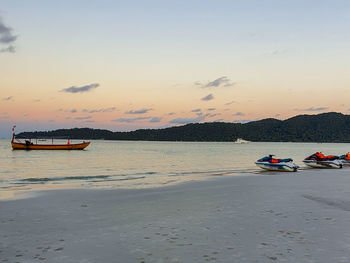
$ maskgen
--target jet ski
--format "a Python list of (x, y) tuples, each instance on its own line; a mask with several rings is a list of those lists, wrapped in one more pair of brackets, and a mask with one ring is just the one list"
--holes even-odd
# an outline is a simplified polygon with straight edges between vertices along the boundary
[(330, 155), (325, 156), (324, 154), (320, 152), (316, 152), (316, 153), (311, 155), (303, 160), (304, 163), (309, 166), (315, 168), (342, 168), (342, 163), (338, 156)]
[(340, 156), (339, 158), (343, 165), (350, 165), (350, 153), (346, 153), (346, 154)]
[(299, 167), (299, 166), (294, 163), (293, 164), (293, 159), (289, 158), (285, 159), (276, 159), (272, 157), (275, 155), (270, 155), (265, 157), (264, 157), (255, 162), (256, 165), (261, 168), (266, 170), (275, 171), (281, 171), (296, 172)]

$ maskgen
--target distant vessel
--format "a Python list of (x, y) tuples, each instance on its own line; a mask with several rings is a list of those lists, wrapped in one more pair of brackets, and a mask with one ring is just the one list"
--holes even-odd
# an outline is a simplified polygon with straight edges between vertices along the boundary
[(236, 142), (235, 140), (234, 143), (239, 144), (247, 144), (251, 142), (246, 140), (245, 140), (241, 138), (237, 138)]
[(84, 142), (75, 144), (71, 144), (69, 140), (68, 139), (67, 144), (53, 144), (53, 138), (52, 140), (52, 144), (40, 144), (31, 142), (31, 140), (25, 140), (25, 142), (24, 143), (17, 139), (15, 137), (14, 128), (16, 127), (15, 125), (12, 129), (13, 133), (11, 143), (13, 150), (82, 150), (86, 148), (90, 143), (91, 142)]

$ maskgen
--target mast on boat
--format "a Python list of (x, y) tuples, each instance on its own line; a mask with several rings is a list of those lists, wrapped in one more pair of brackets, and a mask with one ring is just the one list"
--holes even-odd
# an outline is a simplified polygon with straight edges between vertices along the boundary
[(16, 126), (15, 124), (12, 128), (12, 141), (10, 142), (13, 142), (15, 138), (15, 130)]

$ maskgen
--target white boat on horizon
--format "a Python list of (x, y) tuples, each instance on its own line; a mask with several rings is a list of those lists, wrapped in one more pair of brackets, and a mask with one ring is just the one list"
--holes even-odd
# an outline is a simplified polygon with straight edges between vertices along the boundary
[(247, 144), (251, 142), (246, 140), (245, 140), (241, 138), (237, 138), (236, 142), (235, 140), (234, 143), (239, 144)]

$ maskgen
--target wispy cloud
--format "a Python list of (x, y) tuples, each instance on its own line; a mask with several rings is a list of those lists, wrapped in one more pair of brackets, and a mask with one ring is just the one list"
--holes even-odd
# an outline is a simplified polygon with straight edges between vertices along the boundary
[(255, 119), (250, 119), (252, 120), (248, 119), (242, 120), (236, 120), (232, 122), (236, 123), (246, 123), (254, 121), (257, 121), (261, 119), (257, 118)]
[(191, 112), (201, 112), (201, 109), (200, 108), (196, 108), (198, 109), (191, 110)]
[(200, 84), (202, 83), (198, 81), (194, 83), (195, 85), (200, 86), (202, 87), (200, 88), (206, 88), (221, 87), (219, 86), (226, 87), (230, 87), (235, 85), (235, 83), (230, 80), (230, 79), (225, 76), (218, 78), (212, 81), (210, 81), (206, 84)]
[(208, 94), (208, 95), (200, 99), (203, 101), (209, 101), (214, 99), (214, 98), (213, 94)]
[(276, 49), (265, 53), (264, 55), (268, 57), (271, 57), (283, 55), (287, 53), (287, 49)]
[(215, 108), (208, 108), (205, 110), (210, 111), (215, 111), (217, 109)]
[(231, 115), (233, 116), (244, 116), (245, 114), (241, 112), (237, 112), (233, 114)]
[(227, 106), (237, 102), (234, 101), (230, 101), (230, 102), (223, 104)]
[(310, 108), (300, 109), (294, 109), (297, 111), (301, 111), (316, 112), (321, 111), (328, 110), (328, 107), (308, 107)]
[(205, 119), (208, 115), (209, 114), (204, 115), (200, 113), (199, 113), (196, 118), (176, 118), (172, 120), (169, 121), (170, 124), (185, 124), (194, 123), (198, 123), (205, 120)]
[(74, 86), (64, 89), (61, 90), (61, 92), (72, 93), (82, 93), (87, 92), (100, 86), (98, 83), (94, 83), (92, 84), (91, 84), (83, 86), (78, 87)]
[(126, 111), (125, 114), (143, 114), (148, 112), (152, 110), (152, 108), (142, 108), (144, 109), (134, 110)]
[(171, 112), (166, 115), (170, 116), (175, 115), (177, 113)]
[(151, 119), (151, 117), (137, 117), (135, 118), (120, 118), (112, 120), (114, 122), (120, 122), (131, 123), (143, 120)]
[(0, 114), (0, 118), (3, 119), (8, 119), (9, 117), (8, 113), (7, 112), (3, 112)]
[(78, 120), (85, 120), (90, 119), (93, 117), (91, 116), (83, 116), (79, 117), (76, 117), (73, 119)]
[(71, 109), (70, 112), (72, 113), (76, 113), (78, 111), (75, 109)]
[(193, 123), (197, 123), (201, 120), (198, 120), (198, 118), (175, 118), (177, 119), (170, 120), (169, 123), (174, 124), (186, 124)]
[(162, 118), (158, 117), (154, 117), (152, 118), (151, 118), (149, 122), (154, 123), (160, 122)]
[(90, 109), (83, 109), (83, 112), (92, 113), (107, 112), (112, 112), (116, 110), (116, 107), (110, 107), (108, 108), (94, 109), (88, 110)]
[(4, 53), (6, 52), (11, 53), (15, 53), (16, 51), (16, 50), (15, 46), (11, 45), (7, 46), (9, 47), (2, 48), (0, 49), (0, 53)]
[(1, 17), (0, 18), (0, 44), (3, 44), (7, 46), (5, 47), (0, 49), (0, 52), (7, 52), (14, 53), (15, 51), (15, 46), (13, 45), (17, 39), (17, 36), (13, 34), (13, 29), (9, 27), (4, 24)]
[(9, 101), (13, 99), (13, 96), (8, 96), (10, 97), (2, 98), (2, 101)]

